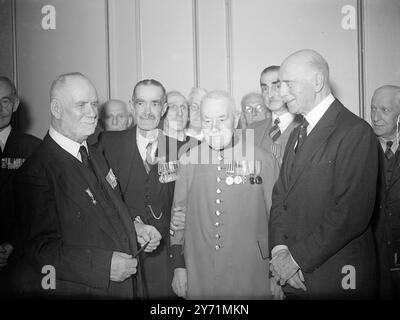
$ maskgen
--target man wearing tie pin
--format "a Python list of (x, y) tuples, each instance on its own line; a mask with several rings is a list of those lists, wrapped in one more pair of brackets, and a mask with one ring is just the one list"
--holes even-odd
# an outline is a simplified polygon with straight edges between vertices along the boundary
[[(81, 73), (71, 73), (59, 76), (52, 84), (50, 94), (51, 125), (48, 133), (38, 148), (21, 168), (17, 176), (17, 189), (18, 229), (21, 242), (15, 247), (18, 260), (14, 270), (16, 294), (47, 298), (52, 296), (63, 299), (126, 299), (145, 298), (142, 283), (142, 276), (137, 257), (137, 241), (142, 245), (149, 242), (145, 250), (149, 252), (156, 249), (160, 240), (160, 235), (154, 227), (135, 222), (130, 217), (127, 209), (120, 196), (118, 184), (112, 171), (107, 165), (104, 158), (86, 143), (87, 137), (94, 132), (98, 118), (98, 104), (97, 93), (91, 82)], [(56, 279), (55, 287), (46, 291), (42, 283), (44, 266), (54, 267)]]

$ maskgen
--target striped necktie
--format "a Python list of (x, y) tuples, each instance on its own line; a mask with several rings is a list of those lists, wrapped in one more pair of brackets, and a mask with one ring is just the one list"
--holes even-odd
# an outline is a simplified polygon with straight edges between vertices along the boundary
[(394, 154), (391, 149), (392, 145), (393, 145), (393, 141), (388, 141), (386, 142), (386, 146), (385, 155), (388, 160), (394, 155)]
[(302, 146), (304, 142), (307, 137), (307, 128), (309, 124), (305, 117), (304, 117), (302, 122), (299, 128), (299, 134), (298, 132), (297, 142), (294, 150), (296, 154), (297, 152)]
[(281, 133), (280, 129), (278, 125), (280, 122), (280, 121), (279, 117), (277, 117), (274, 122), (274, 126), (272, 126), (271, 131), (270, 129), (269, 135), (271, 138), (274, 143), (277, 139), (278, 139), (281, 134)]
[(153, 142), (149, 142), (147, 145), (146, 150), (146, 157), (144, 161), (144, 166), (146, 170), (147, 174), (149, 174), (151, 170), (151, 166), (153, 165), (152, 150)]

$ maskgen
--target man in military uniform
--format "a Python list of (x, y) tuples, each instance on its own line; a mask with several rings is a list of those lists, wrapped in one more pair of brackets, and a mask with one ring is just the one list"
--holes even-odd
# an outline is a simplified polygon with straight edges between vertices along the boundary
[(379, 259), (379, 284), (380, 298), (385, 299), (400, 299), (400, 161), (399, 140), (399, 130), (398, 126), (400, 114), (400, 87), (396, 86), (385, 85), (377, 89), (372, 97), (371, 108), (371, 118), (373, 130), (378, 138), (380, 146), (379, 148), (380, 154), (379, 160), (380, 164), (380, 170), (378, 186), (375, 217), (376, 219), (375, 230)]
[(181, 157), (178, 178), (175, 188), (173, 211), (176, 218), (171, 225), (172, 258), (174, 262), (174, 277), (172, 285), (174, 292), (179, 296), (191, 299), (267, 299), (272, 297), (268, 275), (269, 269), (267, 234), (269, 209), (271, 204), (271, 194), (274, 183), (278, 175), (278, 164), (272, 154), (254, 146), (252, 137), (234, 131), (239, 121), (240, 113), (236, 111), (233, 100), (228, 93), (220, 91), (212, 91), (203, 98), (201, 105), (201, 124), (205, 141)]

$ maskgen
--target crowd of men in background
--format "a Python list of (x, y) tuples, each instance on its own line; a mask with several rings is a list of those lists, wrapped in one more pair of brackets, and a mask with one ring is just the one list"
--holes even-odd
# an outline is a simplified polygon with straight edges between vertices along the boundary
[[(179, 90), (167, 91), (158, 80), (146, 79), (135, 83), (130, 103), (115, 99), (99, 104), (96, 88), (85, 75), (75, 72), (57, 76), (49, 89), (51, 124), (43, 141), (20, 131), (10, 122), (20, 103), (14, 83), (5, 77), (0, 77), (0, 296), (86, 299), (400, 299), (400, 154), (399, 148), (400, 86), (385, 85), (375, 90), (371, 103), (371, 125), (353, 114), (335, 97), (330, 87), (328, 62), (314, 50), (300, 50), (286, 57), (280, 66), (269, 66), (260, 73), (260, 92), (250, 92), (243, 97), (240, 111), (228, 92), (193, 88), (187, 99)], [(94, 144), (88, 142), (99, 124), (102, 128)]]

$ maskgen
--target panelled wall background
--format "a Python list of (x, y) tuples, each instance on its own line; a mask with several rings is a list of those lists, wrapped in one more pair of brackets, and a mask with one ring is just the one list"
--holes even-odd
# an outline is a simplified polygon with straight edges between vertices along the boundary
[[(187, 95), (193, 86), (201, 86), (210, 89), (221, 89), (231, 91), (239, 107), (241, 97), (249, 91), (259, 91), (259, 73), (265, 67), (272, 64), (280, 64), (287, 55), (302, 48), (314, 48), (325, 56), (331, 67), (331, 80), (336, 96), (354, 113), (369, 120), (369, 104), (374, 88), (387, 83), (400, 85), (400, 0), (155, 0), (0, 0), (0, 15), (2, 28), (0, 34), (2, 45), (0, 49), (1, 64), (0, 72), (15, 78), (23, 103), (23, 108), (19, 114), (19, 124), (29, 132), (39, 137), (44, 137), (50, 121), (48, 90), (52, 80), (61, 72), (80, 71), (88, 75), (97, 87), (100, 99), (117, 98), (128, 101), (135, 83), (142, 78), (154, 78), (160, 80), (168, 90), (177, 89)], [(55, 28), (43, 29), (42, 22), (49, 22), (49, 12), (42, 8), (49, 5), (55, 9)]]

